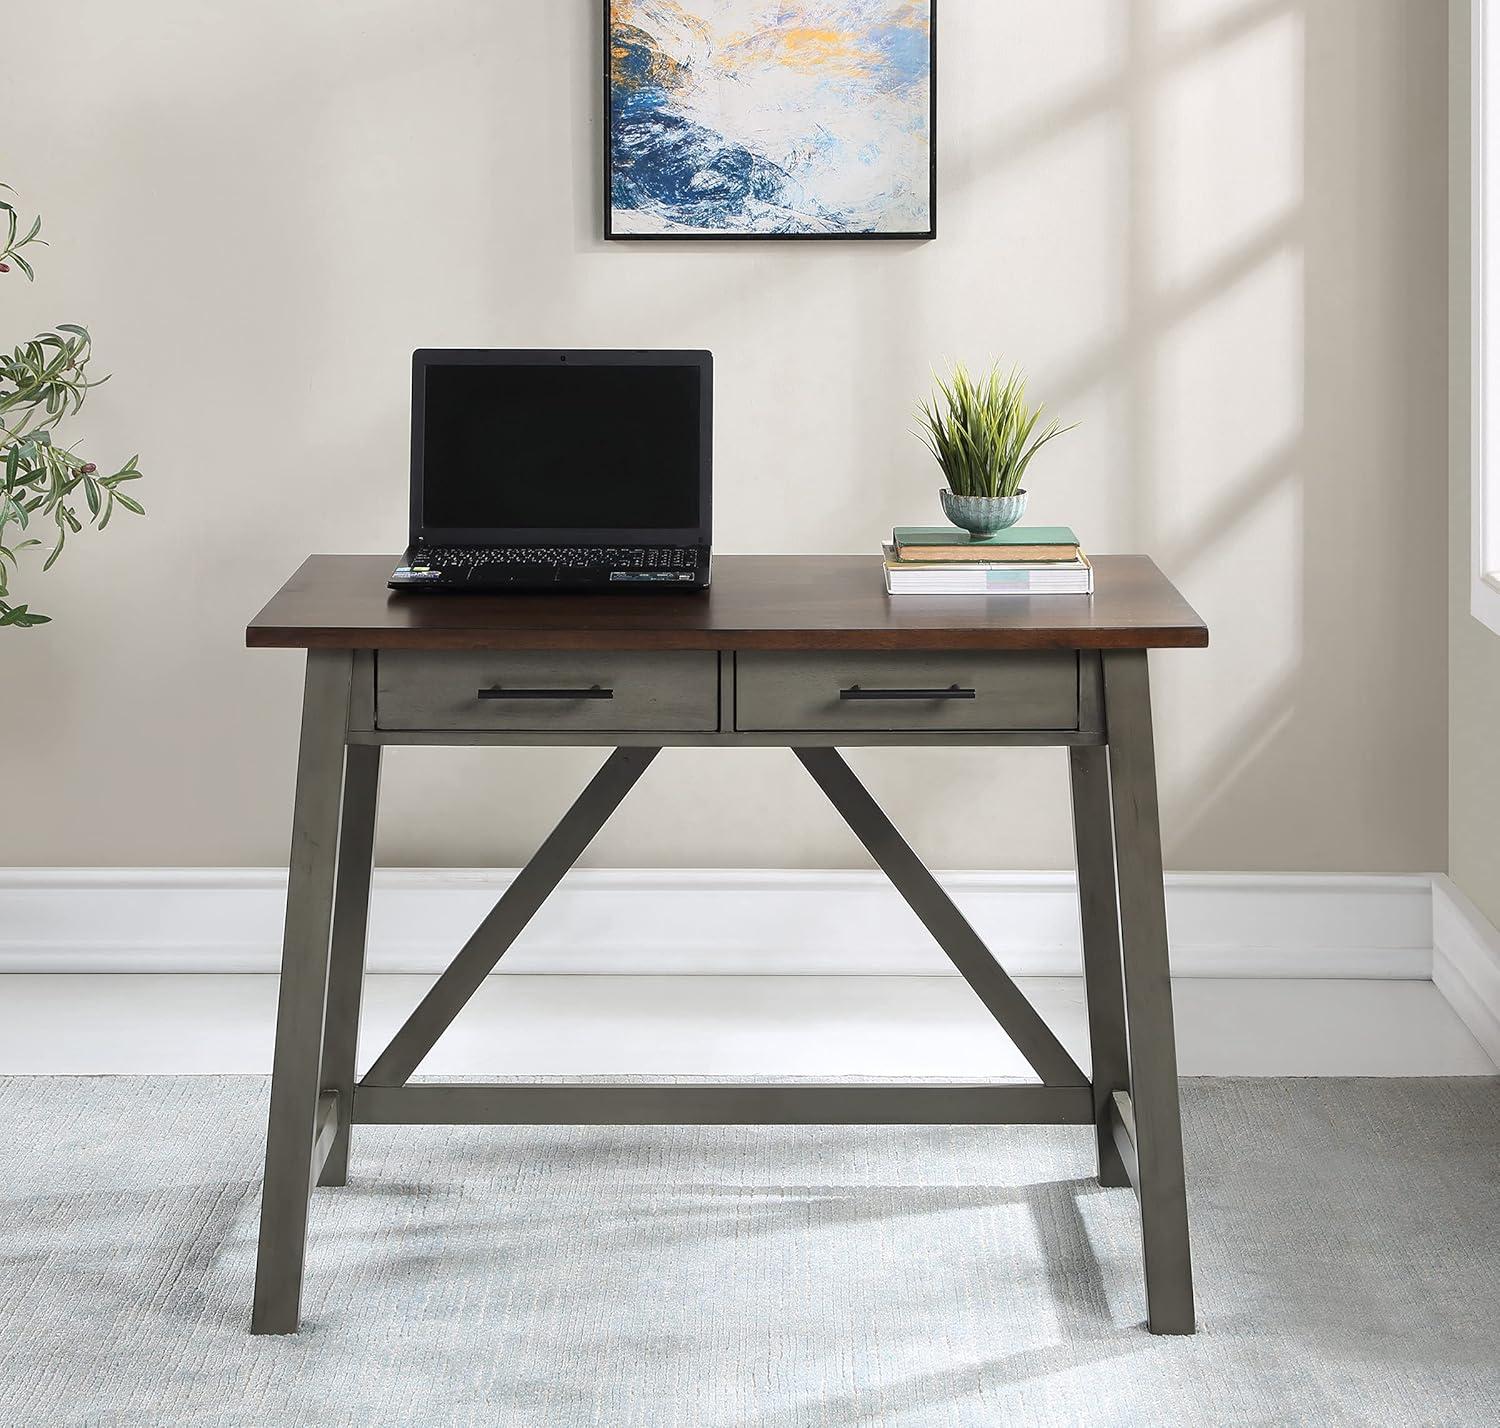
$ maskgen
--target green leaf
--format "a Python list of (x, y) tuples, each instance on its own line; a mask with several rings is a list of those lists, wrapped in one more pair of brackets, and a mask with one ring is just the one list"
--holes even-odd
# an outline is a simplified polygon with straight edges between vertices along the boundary
[(11, 625), (22, 628), (27, 628), (51, 622), (51, 617), (30, 612), (27, 606), (23, 604), (18, 606), (0, 611), (0, 626)]
[(131, 497), (118, 491), (112, 493), (116, 501), (130, 511), (139, 515), (144, 515), (145, 511), (143, 506)]

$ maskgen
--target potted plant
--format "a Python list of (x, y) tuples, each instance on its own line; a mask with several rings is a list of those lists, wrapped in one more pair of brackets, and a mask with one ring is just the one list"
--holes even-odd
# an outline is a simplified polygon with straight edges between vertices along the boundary
[(1044, 411), (1042, 404), (1031, 407), (1026, 398), (1026, 378), (1018, 367), (1002, 378), (998, 364), (977, 381), (960, 362), (949, 381), (937, 379), (937, 398), (924, 401), (918, 411), (924, 427), (918, 434), (935, 456), (948, 484), (939, 493), (943, 511), (951, 523), (975, 535), (988, 535), (1017, 523), (1026, 511), (1027, 493), (1021, 484), (1027, 468), (1038, 449), (1064, 431), (1055, 420), (1037, 435)]
[[(89, 390), (104, 380), (85, 374), (92, 350), (88, 330), (75, 324), (61, 323), (0, 357), (0, 627), (24, 628), (45, 623), (50, 618), (23, 604), (9, 601), (9, 583), (22, 552), (44, 544), (30, 532), (35, 525), (51, 524), (50, 550), (41, 569), (48, 570), (61, 555), (68, 535), (80, 533), (86, 521), (104, 530), (117, 507), (143, 515), (141, 503), (120, 487), (140, 477), (135, 455), (110, 474), (102, 474), (71, 445), (56, 440), (58, 424), (79, 411)], [(33, 219), (23, 236), (15, 206), (0, 197), (0, 282), (34, 275), (26, 249), (42, 244), (40, 218)]]

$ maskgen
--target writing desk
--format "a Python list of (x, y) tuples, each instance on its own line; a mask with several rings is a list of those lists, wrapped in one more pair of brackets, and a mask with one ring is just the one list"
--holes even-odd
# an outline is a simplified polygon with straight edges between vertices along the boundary
[[(1075, 1124), (1094, 1127), (1100, 1184), (1134, 1187), (1139, 1201), (1149, 1328), (1158, 1333), (1192, 1333), (1194, 1318), (1147, 663), (1149, 648), (1206, 646), (1207, 627), (1149, 559), (1137, 556), (1097, 557), (1095, 596), (887, 598), (877, 558), (719, 556), (706, 594), (392, 595), (385, 586), (393, 557), (312, 556), (246, 629), (249, 647), (306, 649), (307, 657), (252, 1332), (289, 1333), (298, 1329), (310, 1188), (345, 1184), (352, 1124)], [(1038, 1074), (1039, 1083), (842, 1085), (412, 1084), (409, 1077), (663, 746), (785, 746), (799, 760)], [(355, 1068), (381, 750), (387, 745), (596, 745), (612, 749), (601, 768), (361, 1080)], [(1063, 746), (1069, 752), (1092, 1074), (1084, 1074), (841, 758), (838, 746)]]

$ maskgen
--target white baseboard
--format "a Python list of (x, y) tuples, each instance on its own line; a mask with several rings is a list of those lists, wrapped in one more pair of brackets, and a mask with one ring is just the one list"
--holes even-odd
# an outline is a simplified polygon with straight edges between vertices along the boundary
[[(683, 974), (942, 974), (952, 969), (903, 902), (877, 872), (745, 870), (580, 870), (571, 873), (501, 965), (513, 972)], [(278, 968), (285, 872), (247, 869), (0, 870), (0, 972), (273, 972)], [(1432, 879), (1428, 876), (1177, 873), (1166, 879), (1173, 968), (1178, 976), (1428, 979), (1432, 974)], [(380, 870), (375, 877), (369, 967), (376, 972), (438, 972), (514, 875), (506, 870)], [(1059, 976), (1079, 971), (1079, 937), (1073, 874), (960, 872), (938, 877), (1014, 976)]]
[(1432, 980), (1492, 1060), (1500, 1065), (1500, 933), (1461, 891), (1445, 875), (1434, 879), (1433, 910), (1434, 955)]

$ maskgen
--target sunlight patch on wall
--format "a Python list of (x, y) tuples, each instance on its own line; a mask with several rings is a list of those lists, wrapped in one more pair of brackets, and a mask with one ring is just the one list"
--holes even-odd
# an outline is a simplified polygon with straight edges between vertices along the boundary
[(1182, 66), (1163, 79), (1155, 107), (1151, 144), (1159, 176), (1150, 211), (1156, 277), (1166, 287), (1182, 286), (1255, 245), (1265, 232), (1299, 209), (1304, 198), (1304, 21), (1300, 13), (1284, 12)]
[[(1222, 291), (1208, 297), (1160, 337), (1155, 365), (1155, 477), (1170, 498), (1156, 514), (1156, 536), (1174, 551), (1178, 568), (1211, 551), (1237, 517), (1259, 504), (1263, 492), (1280, 479), (1301, 438), (1304, 422), (1304, 259), (1298, 248), (1286, 246)], [(1284, 560), (1296, 562), (1301, 548), (1278, 546)]]
[[(1055, 0), (1010, 0), (1005, 4), (950, 6), (942, 9), (942, 46), (963, 45), (963, 54), (983, 54), (994, 85), (980, 106), (987, 122), (1024, 129), (1063, 116), (1098, 113), (1104, 102), (1117, 102), (1121, 69), (1126, 59), (1130, 7), (1118, 2), (1058, 5)], [(962, 123), (967, 97), (956, 87), (942, 96), (948, 113)], [(968, 146), (954, 146), (960, 160)]]
[(1157, 39), (1177, 42), (1212, 36), (1216, 32), (1241, 24), (1251, 23), (1272, 8), (1286, 8), (1285, 0), (1281, 7), (1274, 6), (1274, 0), (1149, 0), (1153, 32)]
[[(1170, 718), (1170, 738), (1158, 745), (1163, 802), (1171, 811), (1163, 823), (1185, 841), (1169, 849), (1169, 860), (1190, 864), (1198, 855), (1192, 843), (1205, 817), (1221, 818), (1224, 809), (1276, 804), (1285, 809), (1286, 790), (1295, 776), (1285, 767), (1292, 756), (1278, 748), (1314, 696), (1306, 689), (1304, 668), (1305, 542), (1302, 472), (1293, 464), (1278, 479), (1268, 482), (1255, 503), (1216, 533), (1195, 576), (1191, 561), (1183, 583), (1219, 597), (1196, 596), (1196, 606), (1212, 629), (1212, 643), (1202, 658), (1153, 658), (1151, 676), (1158, 709), (1194, 708), (1204, 712), (1198, 719)], [(1279, 866), (1274, 845), (1252, 833), (1275, 811), (1269, 808), (1247, 828), (1221, 827), (1211, 835), (1236, 865)]]

